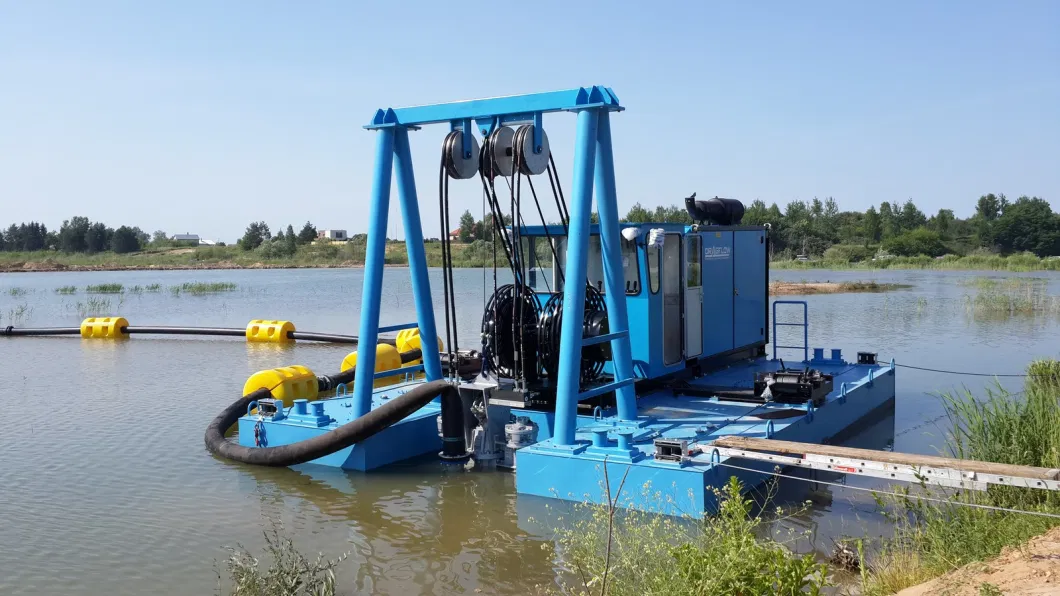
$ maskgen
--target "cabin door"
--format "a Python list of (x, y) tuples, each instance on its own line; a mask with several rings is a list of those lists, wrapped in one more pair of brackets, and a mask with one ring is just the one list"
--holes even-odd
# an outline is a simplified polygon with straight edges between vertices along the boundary
[(684, 265), (684, 337), (685, 359), (699, 356), (703, 350), (702, 332), (703, 298), (701, 258), (702, 260), (702, 240), (700, 235), (690, 233), (685, 236)]
[(682, 349), (683, 325), (681, 304), (682, 300), (682, 265), (681, 250), (682, 238), (680, 234), (668, 233), (664, 238), (662, 262), (663, 326), (664, 331), (663, 344), (663, 363), (668, 366), (680, 362), (682, 358)]

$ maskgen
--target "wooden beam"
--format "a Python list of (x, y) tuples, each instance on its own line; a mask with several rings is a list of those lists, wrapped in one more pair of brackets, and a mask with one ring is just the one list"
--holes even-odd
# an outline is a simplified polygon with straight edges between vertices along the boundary
[(739, 436), (720, 437), (712, 443), (717, 446), (744, 450), (803, 455), (807, 454), (910, 466), (926, 468), (946, 468), (992, 475), (1050, 480), (1060, 480), (1060, 469), (1005, 464), (914, 454), (787, 441)]

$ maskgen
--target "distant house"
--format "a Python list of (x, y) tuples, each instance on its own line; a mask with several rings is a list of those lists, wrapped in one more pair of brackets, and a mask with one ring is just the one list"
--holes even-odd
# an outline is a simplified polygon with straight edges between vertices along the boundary
[(333, 241), (347, 241), (347, 237), (346, 230), (334, 229), (327, 229), (318, 231), (318, 239), (325, 239)]
[(185, 233), (186, 234), (175, 234), (170, 239), (174, 244), (193, 245), (200, 245), (200, 238), (198, 235)]
[(459, 239), (460, 235), (460, 228), (451, 231), (450, 234), (450, 239)]

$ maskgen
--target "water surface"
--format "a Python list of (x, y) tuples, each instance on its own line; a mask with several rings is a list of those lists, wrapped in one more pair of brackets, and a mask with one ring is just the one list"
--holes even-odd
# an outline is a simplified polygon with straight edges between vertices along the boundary
[[(545, 503), (516, 495), (510, 473), (454, 473), (429, 458), (366, 474), (307, 466), (291, 469), (252, 468), (215, 459), (204, 450), (202, 436), (207, 423), (240, 393), (244, 380), (256, 370), (301, 363), (320, 373), (336, 372), (348, 346), (248, 344), (237, 339), (141, 338), (116, 342), (55, 338), (0, 338), (0, 370), (5, 418), (0, 427), (0, 594), (214, 594), (225, 545), (244, 544), (256, 552), (262, 544), (261, 531), (278, 519), (306, 552), (352, 553), (339, 575), (346, 593), (411, 594), (493, 593), (525, 594), (529, 586), (554, 582), (554, 564), (540, 546), (551, 539)], [(127, 317), (132, 325), (244, 326), (253, 318), (290, 319), (301, 330), (356, 334), (363, 274), (359, 269), (295, 270), (86, 272), (0, 274), (0, 326), (76, 326), (93, 298), (109, 301), (104, 310)], [(1059, 355), (1055, 316), (986, 317), (970, 311), (966, 301), (979, 290), (957, 282), (978, 276), (1042, 278), (1042, 291), (1060, 295), (1060, 274), (1017, 274), (922, 271), (777, 271), (774, 280), (867, 280), (912, 284), (910, 289), (883, 294), (809, 295), (811, 345), (842, 348), (848, 357), (866, 348), (903, 365), (987, 373), (1020, 373), (1031, 358)], [(934, 454), (943, 439), (937, 392), (962, 387), (975, 391), (996, 381), (986, 377), (945, 375), (903, 368), (898, 371), (895, 415), (881, 417), (852, 443)], [(868, 494), (847, 488), (810, 484), (786, 487), (785, 498), (814, 500), (814, 510), (796, 520), (814, 533), (819, 547), (828, 547), (831, 535), (885, 532)], [(461, 346), (476, 347), (485, 288), (493, 289), (493, 277), (478, 270), (456, 270)], [(410, 322), (414, 312), (407, 269), (390, 269), (384, 277), (383, 325)], [(166, 288), (190, 281), (229, 281), (238, 284), (235, 292), (204, 296), (174, 295)], [(88, 296), (85, 285), (114, 282), (127, 286), (161, 283), (160, 293)], [(870, 480), (820, 477), (858, 487), (879, 486)], [(441, 272), (433, 271), (432, 286), (441, 305)], [(59, 295), (55, 288), (76, 285), (77, 294)], [(1002, 379), (1007, 387), (1019, 387), (1019, 379)], [(445, 324), (438, 310), (439, 333)]]

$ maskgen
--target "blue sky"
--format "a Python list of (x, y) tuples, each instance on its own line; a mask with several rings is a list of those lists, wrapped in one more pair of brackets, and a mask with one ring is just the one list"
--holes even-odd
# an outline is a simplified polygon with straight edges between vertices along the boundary
[[(911, 198), (927, 213), (947, 207), (966, 217), (980, 193), (1041, 195), (1060, 207), (1060, 1), (1000, 2), (550, 2), (218, 2), (214, 0), (69, 2), (0, 0), (0, 223), (38, 219), (53, 228), (72, 216), (233, 241), (251, 220), (264, 219), (274, 230), (291, 222), (365, 231), (375, 134), (361, 129), (376, 108), (605, 84), (612, 87), (628, 109), (613, 120), (620, 207), (674, 203), (691, 192), (773, 202), (833, 196), (844, 210)], [(426, 234), (437, 236), (437, 162), (445, 127), (432, 126), (411, 134)], [(564, 113), (544, 120), (566, 188), (570, 185), (574, 118)], [(481, 216), (481, 194), (474, 180), (453, 184), (454, 219), (466, 208)], [(402, 235), (395, 200), (390, 235)]]

